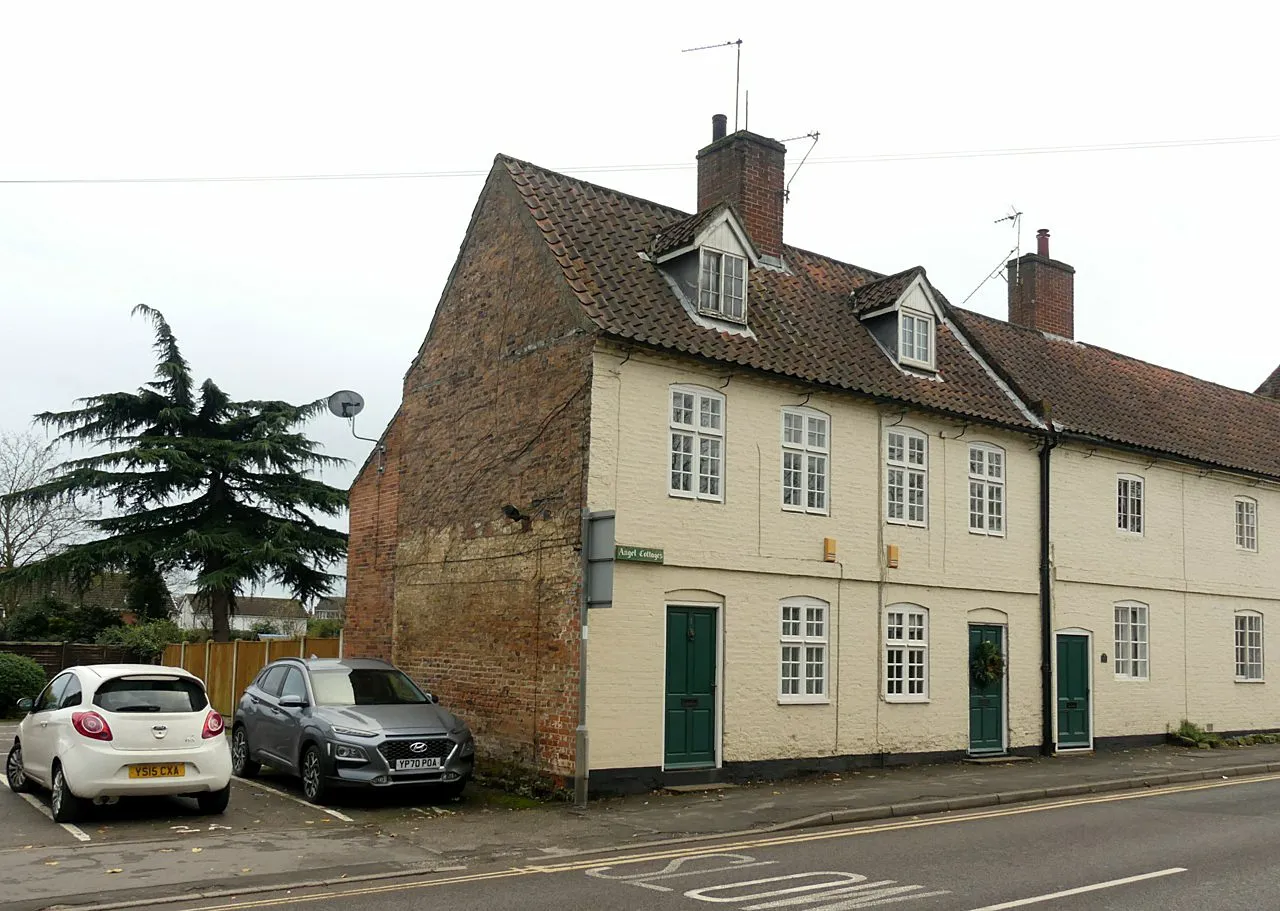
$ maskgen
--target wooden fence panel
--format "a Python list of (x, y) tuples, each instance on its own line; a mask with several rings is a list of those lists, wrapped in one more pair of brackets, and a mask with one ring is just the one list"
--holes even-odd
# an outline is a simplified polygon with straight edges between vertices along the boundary
[(303, 657), (332, 658), (340, 658), (340, 639), (336, 637), (317, 638), (313, 637), (307, 637), (301, 640)]
[(192, 643), (187, 645), (184, 653), (182, 667), (190, 673), (207, 682), (208, 674), (209, 650), (209, 643)]
[(267, 663), (267, 653), (268, 641), (241, 641), (234, 643), (238, 650), (236, 658), (236, 671), (234, 689), (231, 704), (233, 708), (243, 692)]
[(170, 644), (166, 647), (161, 659), (161, 664), (167, 667), (182, 667), (182, 653), (183, 647), (181, 643)]
[[(204, 678), (212, 705), (222, 714), (230, 717), (234, 709), (235, 700), (234, 681), (236, 655), (235, 650), (235, 642), (210, 642), (206, 644), (207, 650), (207, 666)], [(192, 650), (188, 648), (189, 658)]]

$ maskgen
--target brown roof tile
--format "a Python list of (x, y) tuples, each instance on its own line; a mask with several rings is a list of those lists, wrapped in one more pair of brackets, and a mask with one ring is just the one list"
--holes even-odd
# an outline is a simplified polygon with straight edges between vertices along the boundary
[(1051, 419), (1066, 431), (1219, 466), (1280, 478), (1280, 401), (1233, 389), (1090, 345), (1054, 337), (970, 311), (953, 308), (952, 313), (961, 330), (1002, 374), (1027, 403), (1049, 402)]
[(894, 304), (910, 284), (919, 275), (925, 274), (923, 268), (917, 266), (904, 271), (869, 282), (857, 288), (853, 293), (853, 312), (860, 315), (875, 311)]
[(997, 383), (943, 324), (937, 338), (938, 379), (907, 374), (892, 363), (854, 312), (849, 294), (859, 287), (883, 278), (882, 274), (789, 246), (783, 250), (789, 273), (762, 267), (750, 271), (748, 299), (749, 326), (755, 338), (704, 328), (691, 321), (657, 267), (639, 254), (649, 250), (654, 237), (690, 215), (670, 208), (543, 169), (525, 162), (499, 155), (495, 167), (505, 169), (523, 197), (532, 216), (587, 315), (608, 336), (944, 412), (1022, 428), (1034, 426)]
[(721, 203), (702, 212), (679, 220), (661, 230), (654, 238), (650, 251), (656, 257), (686, 246), (692, 243), (702, 228), (727, 208), (732, 208), (726, 203)]

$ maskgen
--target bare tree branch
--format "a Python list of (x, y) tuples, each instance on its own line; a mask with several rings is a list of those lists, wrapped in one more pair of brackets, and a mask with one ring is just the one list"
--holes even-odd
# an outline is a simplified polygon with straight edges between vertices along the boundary
[[(0, 433), (0, 572), (41, 561), (57, 553), (70, 544), (85, 539), (90, 529), (89, 522), (97, 513), (81, 499), (69, 497), (40, 501), (9, 498), (8, 495), (27, 490), (49, 481), (61, 456), (56, 448), (31, 433)], [(5, 602), (17, 598), (17, 592), (0, 592), (0, 617), (14, 606)]]

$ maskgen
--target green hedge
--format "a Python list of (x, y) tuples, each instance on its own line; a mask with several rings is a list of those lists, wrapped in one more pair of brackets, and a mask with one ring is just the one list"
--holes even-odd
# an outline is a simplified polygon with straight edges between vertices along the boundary
[(31, 659), (8, 652), (0, 652), (0, 717), (8, 717), (16, 713), (16, 704), (19, 699), (38, 695), (47, 681), (46, 675), (42, 667)]

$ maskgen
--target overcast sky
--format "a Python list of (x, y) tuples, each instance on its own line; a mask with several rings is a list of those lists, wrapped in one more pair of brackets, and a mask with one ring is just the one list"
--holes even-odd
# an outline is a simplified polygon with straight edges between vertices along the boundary
[[(795, 180), (786, 214), (786, 241), (886, 273), (921, 263), (954, 304), (964, 300), (1015, 244), (1010, 224), (992, 224), (1015, 205), (1024, 212), (1023, 249), (1033, 249), (1036, 228), (1052, 229), (1052, 255), (1076, 266), (1076, 337), (1235, 387), (1253, 390), (1277, 364), (1280, 317), (1269, 272), (1278, 244), (1277, 142), (887, 161), (829, 161), (883, 155), (1279, 136), (1274, 14), (1266, 4), (1034, 3), (788, 3), (232, 3), (4, 3), (0, 20), (0, 181), (464, 171), (462, 176), (287, 182), (0, 184), (0, 430), (24, 429), (35, 411), (68, 408), (75, 396), (135, 387), (150, 377), (149, 327), (128, 312), (141, 301), (165, 312), (198, 376), (212, 376), (235, 397), (308, 400), (351, 387), (368, 400), (356, 430), (376, 437), (398, 404), (403, 372), (421, 342), (494, 154), (503, 152), (687, 210), (695, 204), (694, 152), (709, 141), (711, 114), (734, 111), (733, 50), (679, 51), (742, 38), (742, 87), (750, 92), (750, 128), (780, 140), (818, 130), (822, 139)], [(309, 428), (333, 453), (360, 462), (369, 450), (335, 417)], [(967, 306), (1004, 317), (1006, 286), (997, 276)], [(789, 143), (788, 164), (798, 163), (808, 140)], [(327, 478), (345, 487), (354, 469)]]

